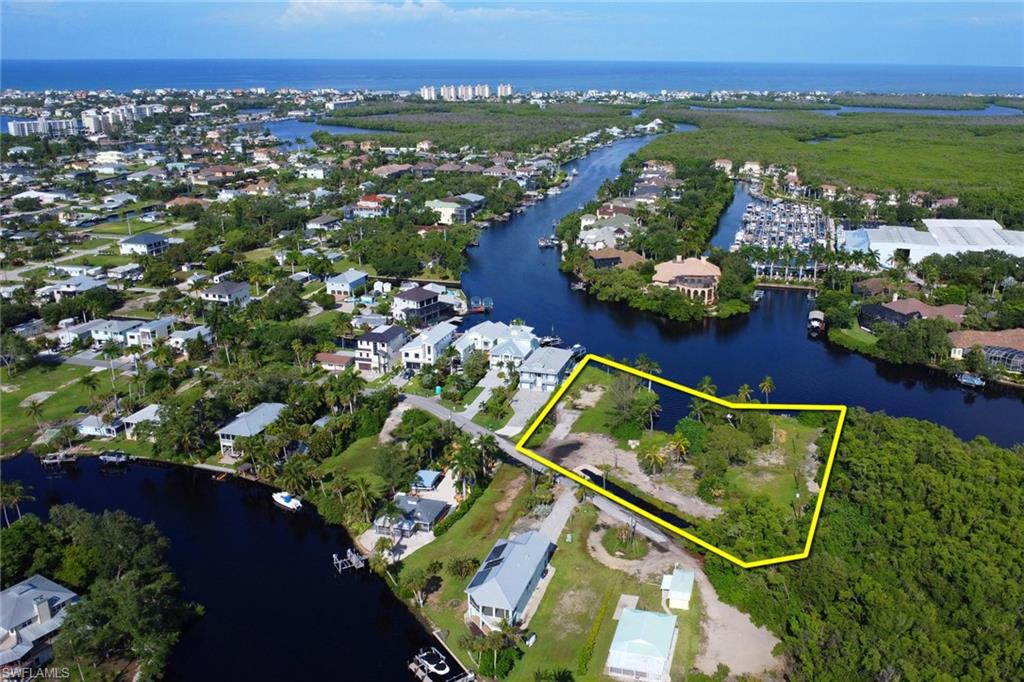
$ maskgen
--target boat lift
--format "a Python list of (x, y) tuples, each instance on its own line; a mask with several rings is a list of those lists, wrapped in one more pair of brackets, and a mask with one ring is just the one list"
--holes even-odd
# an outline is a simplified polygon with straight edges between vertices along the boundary
[(364, 567), (368, 558), (360, 554), (351, 548), (346, 551), (344, 558), (335, 553), (332, 554), (332, 561), (335, 568), (339, 574), (347, 570), (352, 569), (358, 570)]

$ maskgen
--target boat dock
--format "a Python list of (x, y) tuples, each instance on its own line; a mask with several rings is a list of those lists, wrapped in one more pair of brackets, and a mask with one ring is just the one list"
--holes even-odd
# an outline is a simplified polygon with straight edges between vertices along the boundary
[(343, 558), (336, 553), (332, 554), (332, 560), (334, 567), (339, 574), (350, 569), (358, 570), (363, 568), (366, 564), (368, 557), (360, 554), (350, 547), (346, 552)]

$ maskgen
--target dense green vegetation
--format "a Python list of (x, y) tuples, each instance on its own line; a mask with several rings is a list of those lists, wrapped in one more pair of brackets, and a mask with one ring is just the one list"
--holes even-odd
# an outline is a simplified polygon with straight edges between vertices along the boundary
[[(721, 598), (746, 610), (781, 636), (790, 665), (788, 676), (795, 680), (970, 680), (1018, 678), (1024, 666), (1024, 652), (1019, 635), (1024, 621), (1021, 567), (1024, 563), (1024, 476), (1019, 445), (1014, 452), (993, 445), (983, 438), (963, 443), (945, 428), (922, 421), (898, 419), (854, 409), (846, 421), (812, 553), (807, 560), (755, 570), (739, 569), (716, 557), (707, 557), (706, 569)], [(757, 506), (736, 509), (703, 528), (718, 541), (740, 534), (753, 539), (762, 553), (775, 551), (774, 522)]]
[[(853, 114), (831, 117), (812, 112), (748, 112), (698, 111), (666, 105), (648, 110), (659, 117), (699, 125), (699, 130), (667, 135), (653, 141), (639, 153), (642, 159), (694, 158), (707, 160), (724, 157), (740, 163), (748, 159), (798, 168), (802, 179), (813, 186), (828, 183), (881, 193), (888, 190), (923, 191), (960, 196), (960, 207), (943, 210), (951, 216), (992, 217), (1009, 228), (1024, 228), (1024, 122), (1015, 117), (929, 117), (886, 114)], [(828, 140), (819, 144), (806, 144), (812, 140)]]
[(168, 542), (152, 524), (145, 524), (119, 510), (93, 514), (72, 505), (51, 506), (47, 523), (32, 515), (24, 515), (0, 533), (4, 549), (0, 559), (4, 588), (37, 573), (48, 576), (81, 595), (81, 602), (70, 609), (53, 645), (57, 662), (72, 666), (94, 680), (111, 679), (114, 670), (121, 670), (133, 662), (138, 664), (138, 679), (158, 679), (183, 626), (201, 610), (182, 601), (178, 582), (165, 560)]
[(526, 104), (475, 103), (388, 102), (383, 104), (359, 107), (335, 112), (332, 117), (319, 121), (327, 125), (340, 125), (394, 132), (386, 138), (393, 144), (412, 144), (426, 138), (444, 149), (455, 150), (467, 145), (487, 149), (507, 149), (517, 151), (539, 150), (556, 145), (572, 137), (589, 133), (598, 129), (615, 126), (624, 127), (639, 122), (629, 117), (630, 107), (625, 105), (578, 104), (552, 103), (543, 108)]

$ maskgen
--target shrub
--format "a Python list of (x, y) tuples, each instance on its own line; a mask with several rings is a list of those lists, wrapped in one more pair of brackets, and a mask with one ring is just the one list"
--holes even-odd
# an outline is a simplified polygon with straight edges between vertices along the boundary
[(433, 532), (435, 537), (439, 537), (450, 530), (451, 526), (466, 514), (486, 489), (486, 483), (478, 483), (471, 491), (467, 497), (456, 509), (435, 525)]
[(589, 632), (586, 641), (579, 651), (577, 659), (577, 674), (581, 675), (585, 675), (589, 666), (604, 617), (609, 607), (613, 592), (610, 588), (605, 594), (602, 600), (601, 605)]

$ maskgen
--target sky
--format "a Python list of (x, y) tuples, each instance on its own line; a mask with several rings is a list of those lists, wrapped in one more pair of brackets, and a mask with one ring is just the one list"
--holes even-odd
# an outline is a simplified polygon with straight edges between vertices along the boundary
[(313, 58), (368, 59), (496, 59), (664, 61), (1024, 66), (1024, 2), (728, 2), (523, 2), (422, 0), (333, 2), (321, 0), (227, 2), (187, 1), (178, 2), (142, 1), (117, 3), (93, 1), (0, 0), (0, 55), (4, 59)]

